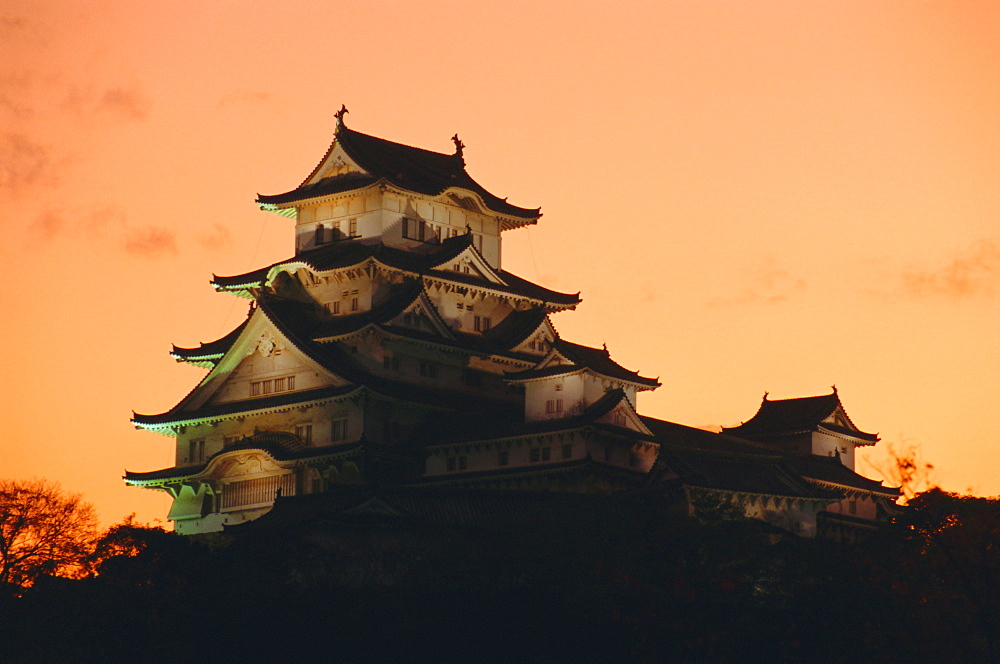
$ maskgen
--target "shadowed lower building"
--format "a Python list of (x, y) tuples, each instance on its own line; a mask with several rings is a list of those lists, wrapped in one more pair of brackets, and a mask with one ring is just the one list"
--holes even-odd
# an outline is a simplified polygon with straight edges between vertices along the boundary
[(173, 358), (207, 368), (207, 374), (176, 406), (160, 414), (134, 414), (134, 425), (174, 439), (176, 465), (151, 472), (127, 472), (127, 484), (169, 492), (174, 500), (168, 517), (179, 533), (203, 533), (255, 519), (271, 509), (276, 499), (317, 494), (441, 491), (466, 492), (505, 490), (597, 494), (661, 491), (690, 511), (705, 499), (732, 503), (749, 515), (807, 537), (819, 532), (846, 538), (883, 520), (899, 492), (854, 473), (854, 448), (878, 441), (849, 422), (837, 395), (765, 402), (749, 422), (718, 434), (638, 415), (639, 394), (659, 387), (659, 381), (620, 366), (607, 351), (563, 340), (551, 319), (580, 303), (579, 294), (555, 292), (502, 269), (502, 235), (539, 221), (540, 209), (516, 207), (485, 189), (468, 175), (459, 138), (452, 154), (432, 152), (357, 132), (346, 127), (341, 111), (332, 145), (300, 186), (286, 193), (257, 197), (261, 208), (288, 218), (295, 234), (295, 253), (286, 260), (243, 274), (213, 278), (215, 290), (249, 300), (246, 320), (222, 338), (191, 348), (174, 346)]

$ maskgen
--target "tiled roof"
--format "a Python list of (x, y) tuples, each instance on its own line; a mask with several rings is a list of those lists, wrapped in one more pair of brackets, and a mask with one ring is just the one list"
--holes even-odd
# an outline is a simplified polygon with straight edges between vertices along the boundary
[(898, 488), (885, 486), (879, 481), (867, 478), (860, 475), (844, 465), (838, 457), (825, 457), (813, 455), (791, 457), (788, 462), (803, 476), (809, 479), (840, 485), (892, 496), (897, 496), (901, 494)]
[(821, 422), (842, 406), (836, 391), (827, 395), (777, 400), (770, 400), (765, 397), (757, 413), (748, 421), (738, 426), (724, 429), (724, 432), (743, 437), (755, 437), (781, 435), (811, 431), (819, 427), (874, 443), (880, 438), (875, 434), (868, 433)]
[(171, 355), (179, 360), (190, 362), (199, 362), (221, 358), (229, 349), (243, 331), (249, 320), (249, 316), (239, 326), (225, 336), (212, 342), (202, 343), (196, 348), (172, 347)]
[(626, 369), (611, 359), (608, 350), (589, 347), (558, 339), (553, 344), (553, 348), (569, 359), (574, 364), (570, 365), (553, 365), (540, 369), (531, 369), (507, 374), (508, 378), (514, 380), (529, 380), (578, 371), (583, 368), (587, 368), (601, 375), (627, 382), (644, 386), (649, 389), (660, 387), (658, 379), (640, 376), (638, 372)]
[(783, 453), (779, 450), (759, 443), (724, 434), (718, 433), (646, 416), (640, 416), (641, 420), (659, 441), (668, 444), (693, 448), (713, 452), (722, 452), (779, 456)]
[(207, 468), (210, 462), (218, 456), (241, 450), (262, 450), (276, 460), (281, 461), (308, 459), (343, 454), (358, 449), (364, 445), (362, 441), (345, 445), (330, 445), (319, 447), (309, 447), (293, 434), (288, 433), (258, 432), (222, 449), (208, 458), (204, 463), (187, 466), (179, 466), (146, 472), (126, 472), (123, 478), (127, 481), (139, 482), (165, 479), (191, 477), (200, 473)]
[(338, 143), (349, 156), (369, 174), (351, 174), (323, 179), (311, 185), (303, 185), (291, 191), (275, 195), (259, 195), (257, 200), (260, 205), (278, 205), (361, 188), (382, 180), (409, 191), (435, 196), (452, 187), (458, 187), (476, 193), (490, 211), (528, 220), (536, 220), (540, 215), (540, 210), (515, 206), (489, 192), (471, 178), (465, 169), (464, 161), (459, 154), (449, 155), (409, 146), (368, 135), (340, 126), (327, 156)]
[(433, 268), (458, 255), (469, 246), (470, 236), (465, 235), (445, 240), (435, 251), (423, 255), (387, 246), (381, 243), (365, 244), (355, 241), (335, 242), (251, 272), (233, 276), (213, 276), (213, 283), (217, 290), (225, 290), (261, 286), (273, 267), (289, 264), (304, 263), (319, 272), (358, 265), (372, 259), (390, 267), (435, 279), (516, 295), (562, 307), (574, 307), (580, 302), (579, 294), (562, 293), (550, 290), (502, 270), (498, 270), (497, 274), (504, 283), (497, 283), (477, 276)]
[(332, 386), (308, 390), (294, 391), (262, 397), (209, 405), (189, 411), (183, 409), (186, 399), (169, 411), (160, 414), (150, 415), (134, 413), (131, 421), (138, 426), (151, 426), (172, 424), (208, 418), (214, 418), (246, 412), (277, 409), (318, 400), (346, 395), (358, 389), (354, 384), (340, 387)]
[(782, 458), (749, 454), (740, 454), (709, 452), (686, 447), (663, 445), (658, 463), (663, 463), (679, 476), (683, 483), (691, 486), (737, 492), (783, 497), (837, 500), (843, 496), (840, 492), (817, 487), (803, 478)]
[[(612, 410), (624, 397), (623, 390), (611, 390), (577, 416), (556, 418), (525, 422), (522, 406), (501, 407), (490, 410), (458, 411), (445, 414), (429, 423), (413, 437), (415, 444), (428, 445), (448, 444), (543, 434), (558, 431), (567, 431), (594, 424), (598, 419)], [(642, 437), (647, 436), (619, 427), (610, 427), (609, 431), (630, 436), (634, 433)]]

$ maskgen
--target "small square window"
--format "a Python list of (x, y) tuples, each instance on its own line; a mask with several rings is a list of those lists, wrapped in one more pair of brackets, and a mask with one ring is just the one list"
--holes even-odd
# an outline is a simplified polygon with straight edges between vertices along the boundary
[(540, 448), (531, 448), (529, 452), (529, 462), (538, 462), (540, 459)]
[(562, 447), (562, 459), (568, 459), (572, 457), (572, 444), (563, 444)]
[(551, 457), (551, 447), (542, 447), (541, 450), (541, 455), (542, 461), (549, 461)]
[(498, 452), (498, 466), (507, 466), (509, 463), (509, 454), (507, 450), (502, 450)]

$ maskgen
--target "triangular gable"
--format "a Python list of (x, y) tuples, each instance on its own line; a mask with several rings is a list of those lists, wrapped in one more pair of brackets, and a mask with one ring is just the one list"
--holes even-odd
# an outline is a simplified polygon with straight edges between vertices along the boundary
[(552, 347), (547, 354), (533, 369), (543, 369), (552, 366), (568, 366), (573, 365), (580, 366), (572, 359), (562, 352), (558, 348)]
[(451, 329), (443, 319), (426, 292), (422, 290), (414, 300), (396, 315), (386, 321), (388, 325), (410, 328), (418, 331), (434, 333), (447, 339), (454, 339), (455, 337)]
[(606, 413), (597, 419), (598, 422), (609, 424), (636, 431), (649, 435), (653, 435), (651, 431), (643, 422), (633, 406), (627, 397), (623, 395), (617, 405), (613, 407)]
[(833, 412), (822, 420), (822, 423), (831, 424), (848, 430), (854, 432), (860, 432), (847, 415), (842, 405), (838, 403)]
[(501, 285), (507, 285), (474, 247), (470, 245), (457, 255), (436, 265), (432, 265), (432, 269), (449, 271), (461, 274), (467, 274)]
[(557, 335), (553, 325), (546, 315), (538, 326), (529, 332), (521, 342), (509, 350), (514, 352), (518, 352), (536, 355), (544, 355), (548, 353)]
[(367, 499), (358, 504), (347, 508), (342, 511), (342, 514), (358, 517), (361, 516), (387, 516), (400, 517), (402, 513), (390, 505), (382, 498), (375, 496)]
[[(252, 404), (253, 399), (266, 397), (281, 393), (332, 386), (344, 386), (349, 382), (328, 370), (300, 349), (274, 325), (261, 309), (257, 308), (253, 313), (246, 327), (225, 355), (175, 410), (192, 411), (208, 404), (245, 401)], [(277, 381), (283, 379), (279, 390)], [(293, 379), (289, 388), (289, 378)]]
[(335, 177), (353, 173), (370, 174), (355, 161), (348, 155), (339, 141), (335, 141), (328, 153), (312, 173), (299, 187), (309, 186), (329, 177)]

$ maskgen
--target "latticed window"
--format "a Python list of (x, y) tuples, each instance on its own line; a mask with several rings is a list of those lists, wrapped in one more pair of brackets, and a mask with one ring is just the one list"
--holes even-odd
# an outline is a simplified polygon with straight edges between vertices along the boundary
[(308, 444), (312, 444), (312, 424), (301, 424), (296, 426), (295, 432), (302, 442)]
[(346, 440), (347, 436), (347, 427), (348, 421), (345, 417), (341, 419), (333, 420), (331, 424), (331, 442), (338, 442)]

